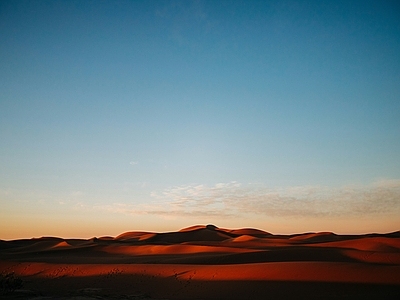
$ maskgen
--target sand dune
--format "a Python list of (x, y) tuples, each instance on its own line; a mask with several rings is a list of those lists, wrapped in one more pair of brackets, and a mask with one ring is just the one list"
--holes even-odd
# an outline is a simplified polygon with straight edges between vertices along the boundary
[(350, 299), (400, 299), (400, 234), (339, 235), (329, 232), (288, 235), (274, 235), (264, 231), (250, 228), (238, 229), (225, 229), (210, 225), (197, 225), (174, 232), (157, 233), (153, 232), (127, 232), (115, 237), (105, 237), (88, 239), (67, 239), (48, 237), (0, 242), (0, 274), (12, 274), (17, 278), (21, 278), (24, 286), (16, 291), (3, 290), (3, 298), (33, 298), (39, 295), (54, 297), (89, 299), (136, 299), (145, 297), (168, 299), (264, 299), (268, 297), (295, 299), (345, 298)]

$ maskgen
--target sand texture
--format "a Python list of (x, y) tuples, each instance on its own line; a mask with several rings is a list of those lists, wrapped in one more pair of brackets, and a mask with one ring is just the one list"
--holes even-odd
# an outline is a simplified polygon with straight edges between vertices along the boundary
[(116, 237), (103, 237), (86, 240), (48, 237), (8, 241), (0, 241), (1, 299), (211, 299), (400, 299), (400, 233), (355, 235), (338, 235), (328, 232), (287, 235), (275, 235), (259, 230), (250, 228), (230, 230), (208, 225), (197, 225), (174, 232), (161, 233), (149, 232), (127, 232)]

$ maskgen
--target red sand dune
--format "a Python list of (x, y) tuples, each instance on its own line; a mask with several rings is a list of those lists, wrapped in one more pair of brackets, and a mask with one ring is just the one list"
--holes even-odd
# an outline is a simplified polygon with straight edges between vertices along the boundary
[(337, 235), (329, 232), (288, 235), (274, 235), (264, 231), (250, 228), (233, 230), (218, 228), (212, 225), (197, 225), (174, 232), (159, 233), (149, 232), (128, 232), (115, 237), (92, 238), (88, 240), (45, 237), (41, 238), (9, 241), (0, 241), (0, 270), (4, 282), (6, 274), (22, 279), (23, 286), (15, 290), (3, 286), (0, 296), (6, 299), (33, 299), (38, 296), (45, 296), (49, 299), (70, 299), (74, 297), (81, 299), (136, 299), (145, 297), (156, 299), (263, 299), (271, 298), (288, 299), (400, 299), (400, 232), (387, 234), (349, 235)]

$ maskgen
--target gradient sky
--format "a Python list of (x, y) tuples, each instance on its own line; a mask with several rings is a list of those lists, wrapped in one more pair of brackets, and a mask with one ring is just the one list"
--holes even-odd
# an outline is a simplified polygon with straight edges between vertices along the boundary
[(307, 231), (334, 231), (339, 233), (388, 232), (400, 229), (400, 6), (398, 1), (334, 1), (0, 1), (0, 239), (26, 238), (36, 236), (87, 237), (118, 234), (130, 230), (170, 231), (196, 224), (212, 223), (220, 227), (257, 227), (273, 233), (291, 233)]

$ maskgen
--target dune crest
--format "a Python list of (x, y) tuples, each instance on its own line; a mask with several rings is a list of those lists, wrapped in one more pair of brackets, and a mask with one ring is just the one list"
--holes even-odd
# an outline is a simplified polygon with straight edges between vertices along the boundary
[(73, 295), (76, 299), (140, 299), (150, 296), (160, 299), (248, 299), (250, 294), (252, 299), (320, 299), (333, 294), (349, 299), (377, 299), (376, 295), (388, 299), (400, 299), (400, 265), (400, 236), (397, 232), (386, 234), (340, 235), (330, 232), (312, 232), (288, 235), (275, 235), (262, 230), (252, 228), (228, 229), (209, 224), (192, 226), (173, 232), (128, 231), (117, 236), (86, 239), (66, 239), (51, 237), (9, 241), (0, 241), (0, 274), (11, 271), (25, 282), (24, 288), (33, 291), (40, 291), (39, 295), (65, 299), (71, 296), (71, 287), (78, 292)]
[(130, 232), (126, 232), (121, 234), (116, 237), (115, 236), (115, 240), (125, 241), (130, 240), (137, 240), (141, 237), (145, 235), (154, 234), (150, 232), (132, 231)]
[(245, 242), (257, 240), (257, 238), (253, 236), (249, 235), (241, 235), (237, 237), (232, 240), (234, 242)]
[(178, 232), (187, 232), (194, 231), (202, 229), (214, 230), (218, 229), (218, 227), (214, 225), (210, 224), (206, 225), (196, 225), (184, 228), (179, 230)]

